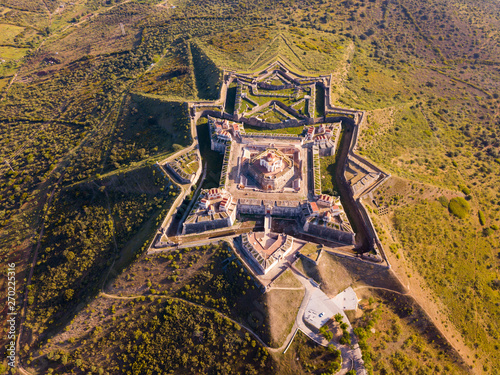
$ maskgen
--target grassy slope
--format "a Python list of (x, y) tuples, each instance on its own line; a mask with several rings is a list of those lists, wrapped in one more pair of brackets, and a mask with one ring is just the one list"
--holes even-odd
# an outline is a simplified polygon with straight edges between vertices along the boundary
[(304, 290), (281, 290), (270, 290), (265, 295), (266, 307), (269, 313), (270, 338), (271, 346), (278, 347), (282, 345), (290, 332), (294, 323), (304, 295)]
[(427, 326), (427, 321), (418, 308), (410, 301), (401, 296), (385, 293), (378, 295), (372, 292), (364, 292), (364, 298), (361, 302), (365, 312), (363, 317), (354, 319), (355, 331), (361, 339), (361, 346), (365, 353), (370, 353), (368, 362), (365, 355), (365, 364), (377, 374), (392, 373), (445, 374), (467, 374), (467, 370), (461, 365), (444, 340)]

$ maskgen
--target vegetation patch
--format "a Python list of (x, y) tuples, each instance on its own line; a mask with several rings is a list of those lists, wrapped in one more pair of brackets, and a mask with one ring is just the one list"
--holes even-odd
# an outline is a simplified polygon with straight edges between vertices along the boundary
[(478, 216), (480, 224), (484, 226), (486, 223), (486, 219), (485, 215), (483, 211), (479, 210), (478, 212)]
[(164, 53), (153, 66), (150, 66), (150, 71), (142, 76), (136, 84), (136, 91), (182, 100), (190, 99), (193, 100), (197, 98), (197, 92), (192, 63), (191, 52), (187, 43), (180, 41), (172, 43), (171, 48)]
[(234, 254), (225, 241), (209, 245), (180, 249), (149, 256), (130, 266), (125, 273), (114, 282), (110, 293), (130, 295), (141, 295), (172, 296), (214, 309), (248, 326), (264, 340), (269, 343), (269, 326), (266, 302), (258, 283), (254, 280), (245, 267)]
[(468, 373), (467, 369), (457, 361), (457, 355), (439, 335), (437, 331), (430, 327), (426, 317), (412, 301), (404, 297), (387, 293), (383, 293), (380, 297), (370, 297), (362, 301), (363, 315), (354, 321), (354, 331), (359, 340), (364, 362), (369, 374), (409, 373), (422, 374), (464, 374)]
[(281, 134), (286, 134), (299, 135), (303, 133), (303, 128), (302, 126), (294, 127), (289, 127), (274, 129), (269, 129), (261, 127), (253, 126), (249, 125), (245, 125), (244, 128), (247, 133), (260, 133)]
[[(324, 347), (315, 343), (300, 331), (298, 331), (291, 346), (290, 345), (288, 357), (293, 358), (295, 363), (293, 365), (283, 361), (284, 362), (281, 366), (283, 373), (291, 373), (334, 374), (340, 369), (341, 357), (341, 353), (332, 345), (328, 347)], [(285, 370), (287, 368), (293, 368), (292, 372), (289, 372)]]
[(321, 183), (322, 193), (327, 194), (333, 195), (337, 195), (337, 191), (335, 179), (335, 173), (337, 165), (336, 160), (336, 156), (325, 156), (320, 158), (321, 178)]
[(198, 95), (200, 99), (213, 100), (219, 99), (220, 91), (222, 75), (221, 71), (208, 56), (204, 53), (202, 49), (194, 43), (190, 43), (191, 50), (197, 89), (198, 89)]
[(305, 292), (303, 289), (301, 290), (270, 289), (264, 296), (266, 309), (268, 313), (268, 320), (270, 335), (270, 346), (278, 347), (284, 343), (286, 338), (290, 334)]
[[(104, 311), (96, 318), (106, 320), (106, 324), (95, 328), (77, 338), (73, 338), (64, 344), (63, 349), (55, 348), (48, 352), (39, 363), (42, 369), (64, 373), (74, 372), (117, 373), (129, 373), (140, 374), (158, 372), (182, 374), (246, 373), (272, 374), (275, 364), (269, 353), (244, 329), (214, 310), (207, 310), (184, 301), (166, 298), (144, 298), (127, 301), (117, 300), (110, 309)], [(99, 358), (99, 362), (95, 362), (92, 358)]]
[(4, 46), (0, 46), (0, 58), (6, 61), (14, 61), (22, 59), (26, 54), (27, 54), (28, 50), (27, 48), (23, 48)]
[[(498, 336), (495, 317), (498, 311), (499, 298), (490, 281), (498, 277), (494, 266), (498, 263), (497, 251), (492, 251), (491, 241), (494, 233), (491, 229), (485, 234), (477, 219), (470, 218), (460, 219), (451, 215), (439, 202), (422, 200), (418, 203), (396, 209), (393, 220), (396, 235), (402, 246), (403, 256), (414, 264), (418, 272), (451, 311), (450, 319), (463, 336), (466, 343), (489, 353), (497, 353), (495, 346), (489, 338)], [(470, 321), (477, 311), (491, 311), (483, 317), (485, 323), (475, 323), (471, 328)], [(491, 331), (487, 326), (495, 328)]]
[(203, 163), (206, 167), (207, 172), (202, 187), (206, 189), (219, 187), (219, 184), (223, 161), (223, 155), (216, 151), (211, 150), (210, 136), (208, 123), (206, 118), (201, 118), (197, 125), (197, 131), (201, 154)]
[(16, 41), (16, 37), (26, 29), (24, 27), (8, 24), (0, 24), (0, 43), (2, 44), (6, 44), (15, 43)]
[[(158, 225), (179, 192), (154, 166), (148, 166), (137, 170), (98, 181), (83, 183), (71, 188), (59, 191), (54, 199), (55, 203), (45, 215), (45, 233), (41, 240), (41, 248), (38, 263), (28, 295), (29, 310), (26, 325), (34, 331), (41, 333), (50, 327), (57, 327), (67, 322), (77, 305), (88, 297), (94, 296), (100, 288), (114, 259), (132, 236), (138, 232), (150, 217), (155, 217)], [(146, 235), (146, 242), (151, 239)]]
[(288, 269), (280, 275), (272, 284), (273, 287), (284, 288), (301, 288), (303, 287), (300, 281), (294, 276), (293, 272), (289, 269)]
[(313, 117), (321, 117), (325, 115), (325, 89), (321, 85), (317, 84), (315, 86), (315, 116)]
[(470, 207), (469, 203), (463, 198), (461, 197), (455, 197), (450, 200), (448, 206), (449, 211), (454, 215), (459, 218), (463, 219), (467, 217), (469, 215)]

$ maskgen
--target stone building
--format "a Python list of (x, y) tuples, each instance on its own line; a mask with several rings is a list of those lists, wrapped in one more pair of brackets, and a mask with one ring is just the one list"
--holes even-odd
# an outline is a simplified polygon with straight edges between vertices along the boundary
[(309, 212), (304, 215), (304, 219), (303, 230), (315, 236), (331, 240), (348, 244), (355, 244), (355, 235), (348, 219), (342, 207), (339, 199), (328, 195), (323, 194), (318, 197), (317, 202), (309, 202), (308, 206)]
[(267, 148), (255, 156), (251, 159), (248, 166), (248, 170), (250, 174), (264, 191), (281, 190), (294, 175), (294, 168), (293, 161), (278, 149)]
[(249, 232), (241, 235), (242, 247), (250, 261), (251, 266), (259, 273), (264, 274), (268, 273), (277, 263), (291, 251), (293, 243), (293, 237), (284, 234), (280, 234), (261, 232)]
[(232, 226), (236, 218), (236, 213), (237, 209), (236, 204), (233, 200), (231, 194), (224, 190), (216, 188), (217, 189), (203, 190), (198, 201), (183, 224), (183, 234), (199, 233), (204, 231), (217, 229)]

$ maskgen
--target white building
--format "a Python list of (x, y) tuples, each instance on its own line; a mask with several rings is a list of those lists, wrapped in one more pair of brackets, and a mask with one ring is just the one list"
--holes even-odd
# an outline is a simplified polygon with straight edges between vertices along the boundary
[(265, 167), (266, 169), (269, 173), (274, 172), (282, 168), (283, 163), (282, 159), (272, 152), (269, 152), (266, 157), (260, 159), (260, 165)]

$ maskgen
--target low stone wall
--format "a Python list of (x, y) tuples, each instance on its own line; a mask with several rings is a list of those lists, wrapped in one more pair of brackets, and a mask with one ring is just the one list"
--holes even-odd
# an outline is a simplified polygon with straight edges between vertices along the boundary
[(191, 183), (194, 179), (195, 178), (195, 174), (193, 174), (189, 175), (189, 178), (187, 178), (187, 173), (186, 176), (182, 176), (178, 171), (174, 169), (170, 163), (167, 163), (165, 166), (168, 171), (177, 179), (180, 183), (185, 184)]
[(273, 101), (272, 105), (273, 104), (275, 104), (286, 112), (291, 114), (295, 117), (305, 120), (308, 118), (304, 115), (299, 114), (294, 108), (286, 106), (285, 104), (279, 101)]
[(294, 119), (290, 120), (285, 123), (268, 123), (254, 117), (248, 118), (241, 116), (233, 115), (225, 113), (221, 114), (220, 112), (206, 109), (201, 113), (200, 117), (204, 117), (209, 116), (243, 123), (244, 124), (271, 130), (288, 128), (293, 127), (323, 123), (333, 123), (342, 121), (350, 124), (354, 124), (354, 120), (351, 118), (343, 116), (323, 118), (323, 117), (303, 119), (299, 121)]
[(239, 213), (246, 214), (261, 215), (265, 215), (265, 209), (264, 205), (252, 205), (240, 204), (239, 203), (238, 208)]
[(302, 139), (298, 137), (298, 135), (285, 134), (275, 133), (254, 133), (248, 132), (240, 135), (243, 138), (263, 138), (280, 139), (293, 140), (297, 141)]
[[(271, 211), (271, 216), (276, 216), (285, 217), (296, 218), (302, 215), (301, 205), (293, 206), (281, 206), (273, 204)], [(266, 208), (264, 204), (258, 205), (243, 204), (239, 203), (238, 206), (238, 212), (242, 214), (262, 215), (266, 215)]]
[(260, 88), (270, 90), (276, 90), (291, 89), (295, 86), (293, 84), (289, 84), (275, 85), (264, 82), (257, 82), (257, 87)]

